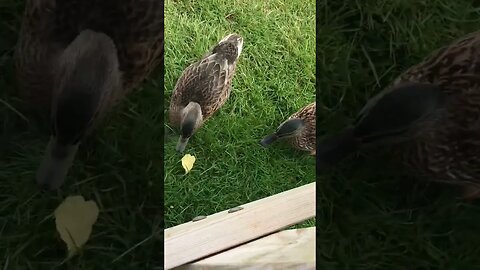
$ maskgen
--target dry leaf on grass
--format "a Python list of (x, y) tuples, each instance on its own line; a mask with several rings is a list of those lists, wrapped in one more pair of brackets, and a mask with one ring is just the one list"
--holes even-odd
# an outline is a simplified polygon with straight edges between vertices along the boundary
[(189, 155), (191, 154), (187, 154), (182, 158), (181, 163), (182, 161), (182, 166), (185, 170), (185, 174), (188, 174), (191, 170), (193, 168), (193, 164), (194, 164), (196, 159), (195, 156)]
[(97, 219), (99, 211), (97, 204), (93, 201), (87, 201), (81, 196), (69, 196), (58, 206), (54, 213), (57, 231), (59, 232), (61, 238), (67, 245), (68, 253), (68, 257), (75, 255), (88, 240), (92, 231), (92, 227)]

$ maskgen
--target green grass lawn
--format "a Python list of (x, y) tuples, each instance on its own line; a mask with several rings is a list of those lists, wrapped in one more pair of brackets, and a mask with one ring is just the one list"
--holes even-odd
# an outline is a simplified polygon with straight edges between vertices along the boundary
[[(12, 52), (15, 42), (24, 5), (23, 1), (5, 0), (0, 3), (0, 269), (151, 269), (160, 265), (162, 260), (160, 252), (163, 245), (160, 240), (161, 224), (160, 208), (161, 200), (163, 129), (163, 117), (161, 91), (161, 75), (153, 75), (152, 80), (144, 85), (144, 89), (130, 96), (103, 127), (87, 142), (79, 153), (62, 191), (43, 194), (39, 193), (33, 178), (48, 140), (48, 123), (36, 120), (30, 115), (25, 115), (30, 121), (24, 121), (12, 108), (19, 108), (16, 97)], [(77, 194), (95, 200), (100, 208), (99, 218), (93, 229), (92, 235), (84, 250), (83, 256), (75, 258), (58, 268), (66, 254), (66, 247), (57, 234), (52, 213), (65, 196)]]
[[(197, 159), (192, 171), (186, 176), (180, 162), (182, 155), (176, 153), (175, 146), (178, 139), (178, 131), (166, 126), (165, 159), (165, 224), (169, 227), (186, 222), (199, 215), (208, 215), (315, 181), (314, 158), (305, 153), (293, 150), (287, 144), (279, 143), (268, 149), (264, 149), (257, 143), (267, 134), (274, 131), (281, 122), (300, 108), (315, 100), (315, 2), (311, 0), (225, 1), (206, 0), (202, 1), (180, 1), (166, 0), (165, 7), (165, 112), (167, 113), (172, 91), (179, 76), (188, 65), (196, 61), (225, 35), (235, 32), (244, 37), (244, 47), (233, 82), (233, 89), (229, 100), (190, 140), (185, 153), (195, 155)], [(310, 220), (302, 225), (314, 225), (314, 221)]]
[[(161, 98), (161, 75), (154, 74), (140, 91), (131, 95), (105, 125), (81, 149), (62, 191), (40, 194), (34, 184), (33, 176), (48, 138), (48, 124), (27, 115), (28, 123), (15, 111), (19, 103), (15, 96), (15, 83), (11, 58), (24, 1), (4, 0), (0, 4), (0, 269), (53, 269), (61, 263), (65, 255), (65, 246), (56, 233), (52, 212), (65, 196), (80, 194), (99, 203), (100, 215), (83, 255), (68, 262), (59, 269), (150, 269), (160, 264), (159, 251), (163, 245), (156, 237), (161, 230), (158, 208), (161, 204), (162, 157), (165, 165), (165, 225), (169, 227), (188, 221), (199, 215), (208, 215), (314, 181), (314, 159), (305, 153), (300, 153), (281, 143), (265, 150), (258, 145), (258, 140), (275, 129), (280, 122), (315, 98), (315, 7), (313, 1), (296, 0), (242, 1), (166, 1), (165, 96)], [(480, 269), (479, 203), (467, 204), (459, 202), (451, 188), (419, 182), (386, 163), (361, 156), (347, 160), (318, 181), (318, 265), (325, 269)], [(467, 0), (397, 1), (378, 0), (350, 1), (320, 1), (317, 13), (319, 24), (317, 30), (320, 110), (318, 127), (320, 135), (345, 125), (372, 95), (378, 92), (405, 69), (419, 61), (431, 51), (466, 33), (480, 29), (480, 9)], [(162, 125), (174, 85), (184, 68), (204, 54), (216, 42), (231, 31), (244, 36), (244, 48), (233, 84), (232, 94), (225, 106), (198, 131), (190, 141), (186, 152), (198, 157), (193, 170), (186, 176), (180, 164), (181, 156), (174, 151), (178, 133)], [(165, 142), (165, 157), (160, 156)], [(312, 220), (301, 225), (314, 225)]]
[[(480, 209), (478, 203), (470, 204), (463, 203), (456, 199), (454, 190), (448, 186), (427, 185), (400, 173), (400, 169), (371, 158), (359, 156), (349, 159), (325, 176), (318, 179), (317, 202), (319, 259), (316, 263), (323, 269), (480, 269), (480, 235), (478, 231), (480, 220)], [(353, 1), (321, 1), (317, 12), (319, 21), (317, 40), (319, 47), (317, 58), (320, 70), (318, 78), (319, 96), (323, 106), (319, 106), (319, 134), (334, 130), (346, 124), (361, 108), (368, 98), (377, 93), (410, 66), (419, 62), (433, 50), (467, 33), (480, 29), (480, 12), (478, 4), (474, 6), (472, 1), (452, 1), (448, 0), (424, 1), (411, 0), (399, 1), (375, 0)]]

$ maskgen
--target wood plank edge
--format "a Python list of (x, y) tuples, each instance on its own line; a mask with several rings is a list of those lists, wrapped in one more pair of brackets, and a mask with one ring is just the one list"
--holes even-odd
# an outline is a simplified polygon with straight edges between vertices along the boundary
[(243, 210), (228, 214), (228, 210), (213, 214), (202, 220), (195, 222), (188, 222), (165, 230), (165, 265), (165, 269), (176, 267), (208, 256), (242, 244), (265, 235), (275, 232), (315, 216), (315, 182), (277, 194), (242, 205)]

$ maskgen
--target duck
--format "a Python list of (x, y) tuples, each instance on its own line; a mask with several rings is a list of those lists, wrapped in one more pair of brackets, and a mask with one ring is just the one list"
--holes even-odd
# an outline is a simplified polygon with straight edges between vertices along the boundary
[(414, 175), (431, 182), (442, 183), (459, 188), (463, 199), (470, 200), (479, 199), (480, 193), (480, 32), (473, 32), (457, 39), (445, 46), (434, 51), (419, 63), (407, 69), (382, 91), (371, 98), (360, 111), (354, 121), (338, 132), (330, 133), (319, 139), (317, 161), (317, 173), (322, 173), (354, 153), (364, 151), (369, 152), (388, 148), (388, 155)]
[(278, 126), (275, 132), (265, 137), (260, 141), (260, 145), (266, 148), (267, 147), (278, 140), (285, 139), (289, 140), (294, 148), (302, 151), (306, 151), (315, 157), (316, 153), (316, 101), (305, 106), (293, 114)]
[(172, 93), (169, 109), (169, 123), (180, 130), (180, 135), (176, 147), (176, 151), (180, 153), (184, 152), (190, 138), (200, 129), (202, 125), (224, 105), (230, 96), (232, 85), (232, 81), (236, 70), (237, 64), (243, 48), (243, 37), (236, 33), (232, 33), (225, 36), (210, 50), (198, 61), (188, 66), (182, 73), (176, 83)]
[(50, 118), (50, 138), (35, 176), (37, 184), (44, 190), (54, 190), (62, 186), (83, 140), (92, 133), (112, 110), (150, 74), (155, 67), (163, 63), (163, 4), (156, 0), (27, 0), (20, 31), (14, 54), (19, 93), (21, 97), (35, 113), (45, 113)]

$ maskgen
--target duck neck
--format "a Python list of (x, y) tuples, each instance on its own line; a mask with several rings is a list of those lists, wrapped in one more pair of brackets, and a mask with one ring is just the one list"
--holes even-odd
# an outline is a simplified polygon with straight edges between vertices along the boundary
[(181, 134), (183, 138), (187, 138), (191, 137), (196, 130), (201, 124), (203, 120), (202, 111), (201, 112), (201, 107), (198, 103), (194, 102), (190, 102), (183, 110), (181, 125)]
[(290, 119), (281, 124), (279, 128), (277, 130), (275, 134), (278, 138), (287, 138), (292, 137), (298, 134), (302, 131), (305, 126), (305, 124), (303, 120), (296, 118), (292, 119)]
[(113, 98), (112, 94), (116, 94), (120, 84), (119, 67), (115, 45), (106, 34), (85, 30), (78, 35), (61, 54), (57, 67), (55, 79), (55, 93), (52, 106), (53, 135), (61, 142), (65, 144), (75, 144), (87, 131), (95, 121), (97, 117), (103, 113)]

